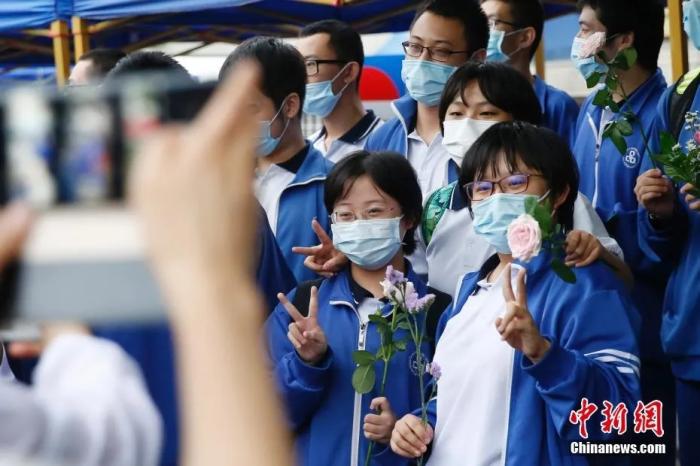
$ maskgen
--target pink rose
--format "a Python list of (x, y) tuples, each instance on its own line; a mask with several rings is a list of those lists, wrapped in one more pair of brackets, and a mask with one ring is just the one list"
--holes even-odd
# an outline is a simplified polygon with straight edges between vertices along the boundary
[(588, 58), (596, 55), (597, 52), (605, 45), (606, 39), (606, 33), (602, 32), (597, 32), (590, 35), (585, 41), (581, 48), (580, 53), (580, 58)]
[(694, 141), (698, 144), (700, 145), (700, 131), (696, 131), (694, 135)]
[(525, 261), (529, 261), (535, 256), (539, 254), (541, 247), (541, 231), (538, 223), (530, 214), (522, 214), (509, 225), (507, 232), (507, 237), (509, 246), (514, 259)]

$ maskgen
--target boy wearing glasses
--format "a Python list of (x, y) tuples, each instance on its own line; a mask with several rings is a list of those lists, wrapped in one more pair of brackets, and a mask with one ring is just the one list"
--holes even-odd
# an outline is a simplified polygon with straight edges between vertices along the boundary
[(359, 82), (364, 62), (363, 44), (358, 33), (347, 24), (336, 20), (323, 20), (304, 27), (301, 31), (296, 46), (304, 58), (307, 76), (306, 94), (303, 111), (307, 114), (317, 116), (323, 120), (323, 128), (309, 138), (314, 147), (333, 163), (337, 163), (350, 153), (363, 149), (371, 132), (382, 124), (381, 119), (376, 116), (373, 111), (364, 109), (359, 93)]
[[(395, 151), (405, 156), (416, 171), (424, 200), (428, 199), (432, 193), (457, 179), (459, 170), (459, 162), (452, 157), (443, 146), (438, 111), (441, 94), (448, 79), (458, 67), (471, 59), (483, 60), (488, 39), (488, 22), (477, 2), (466, 2), (459, 0), (427, 0), (418, 10), (411, 26), (409, 40), (403, 43), (405, 56), (402, 66), (402, 77), (408, 93), (391, 104), (396, 116), (371, 134), (366, 147), (370, 151)], [(424, 277), (428, 274), (423, 245), (410, 258), (416, 272)]]
[(531, 73), (530, 65), (541, 41), (544, 25), (544, 10), (540, 0), (481, 0), (481, 6), (489, 21), (490, 32), (486, 61), (507, 62), (523, 75), (533, 86), (543, 113), (543, 125), (553, 130), (568, 142), (573, 145), (575, 134), (575, 126), (579, 108), (575, 101), (565, 92), (549, 85), (545, 81)]
[(287, 263), (297, 282), (316, 278), (315, 273), (303, 266), (303, 257), (292, 253), (292, 246), (315, 244), (316, 234), (308, 226), (315, 217), (322, 229), (329, 230), (329, 218), (323, 203), (323, 184), (333, 164), (304, 139), (301, 128), (301, 114), (304, 103), (306, 76), (304, 61), (298, 51), (290, 45), (272, 37), (255, 37), (244, 42), (229, 55), (220, 72), (220, 79), (225, 79), (242, 61), (253, 60), (259, 64), (261, 71), (258, 103), (251, 108), (251, 116), (259, 121), (260, 129), (257, 147), (256, 196), (266, 213), (269, 223)]

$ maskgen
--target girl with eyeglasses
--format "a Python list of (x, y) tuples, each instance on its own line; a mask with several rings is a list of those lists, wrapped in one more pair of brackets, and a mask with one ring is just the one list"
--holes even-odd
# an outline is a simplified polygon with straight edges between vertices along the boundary
[(600, 260), (574, 270), (576, 284), (565, 283), (551, 268), (552, 254), (545, 248), (529, 262), (514, 261), (505, 238), (508, 225), (525, 211), (525, 201), (529, 198), (548, 203), (553, 208), (553, 219), (565, 232), (573, 230), (574, 207), (578, 192), (578, 173), (568, 145), (551, 130), (520, 122), (504, 122), (487, 129), (466, 153), (459, 180), (467, 210), (474, 213), (473, 227), (479, 238), (495, 252), (478, 271), (466, 275), (458, 285), (453, 305), (444, 313), (438, 327), (435, 360), (442, 369), (436, 397), (431, 400), (427, 426), (411, 413), (397, 421), (390, 445), (395, 452), (410, 459), (421, 455), (432, 445), (428, 466), (475, 465), (587, 465), (587, 458), (571, 454), (571, 442), (603, 440), (611, 436), (602, 432), (599, 416), (591, 418), (584, 438), (580, 429), (584, 404), (593, 403), (601, 411), (606, 403), (632, 410), (640, 397), (637, 328), (639, 318), (621, 281)]
[[(440, 103), (439, 112), (444, 146), (461, 166), (465, 161), (465, 153), (486, 130), (497, 123), (516, 120), (539, 124), (542, 118), (539, 102), (529, 82), (513, 68), (503, 64), (470, 62), (459, 68), (448, 81)], [(419, 233), (420, 238), (419, 247), (426, 248), (429, 284), (446, 293), (453, 294), (460, 277), (466, 273), (476, 271), (497, 250), (475, 232), (465, 193), (456, 182), (437, 191), (427, 200)], [(631, 281), (631, 274), (622, 259), (622, 252), (615, 240), (610, 238), (602, 222), (586, 198), (580, 194), (575, 198), (573, 224), (567, 236), (566, 265), (581, 267), (589, 265), (598, 259), (602, 259), (617, 271), (624, 280)], [(527, 189), (532, 179), (522, 174), (516, 174), (501, 183), (513, 194), (519, 194)], [(548, 156), (555, 157), (554, 153), (547, 151)]]
[[(422, 209), (421, 191), (413, 168), (405, 158), (397, 154), (360, 151), (349, 156), (334, 167), (325, 183), (324, 202), (331, 215), (333, 243), (350, 261), (335, 276), (301, 284), (289, 296), (279, 295), (280, 303), (265, 325), (276, 378), (295, 434), (299, 464), (313, 466), (364, 464), (370, 440), (378, 442), (373, 451), (372, 465), (403, 465), (409, 462), (390, 451), (388, 444), (395, 420), (419, 406), (421, 397), (417, 377), (417, 357), (431, 359), (433, 347), (427, 343), (416, 349), (411, 342), (390, 361), (385, 394), (379, 395), (379, 381), (368, 394), (360, 395), (353, 390), (352, 379), (356, 364), (351, 355), (356, 350), (377, 351), (381, 342), (378, 328), (368, 317), (378, 311), (388, 316), (392, 306), (384, 299), (382, 282), (387, 265), (404, 274), (421, 297), (430, 292), (438, 295), (427, 317), (426, 326), (434, 331), (441, 313), (451, 301), (448, 295), (429, 290), (413, 271), (405, 256), (415, 249), (414, 231), (420, 220)], [(408, 337), (408, 331), (399, 329), (393, 340)], [(376, 362), (377, 373), (382, 374), (383, 363)]]

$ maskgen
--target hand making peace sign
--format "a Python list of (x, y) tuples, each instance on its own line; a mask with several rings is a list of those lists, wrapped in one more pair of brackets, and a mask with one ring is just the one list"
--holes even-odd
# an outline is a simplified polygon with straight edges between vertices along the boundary
[(517, 299), (513, 291), (511, 281), (511, 265), (508, 265), (504, 271), (503, 295), (506, 302), (506, 311), (503, 317), (497, 318), (495, 322), (496, 327), (502, 339), (515, 349), (520, 351), (535, 364), (542, 359), (551, 345), (548, 340), (542, 337), (527, 307), (527, 293), (525, 281), (525, 269), (520, 270), (517, 276)]
[(313, 365), (317, 364), (325, 355), (328, 347), (325, 334), (319, 324), (317, 319), (318, 311), (318, 290), (314, 285), (311, 289), (309, 305), (308, 316), (304, 317), (283, 293), (279, 293), (277, 297), (293, 320), (289, 325), (287, 335), (290, 341), (294, 346), (301, 359), (307, 363)]

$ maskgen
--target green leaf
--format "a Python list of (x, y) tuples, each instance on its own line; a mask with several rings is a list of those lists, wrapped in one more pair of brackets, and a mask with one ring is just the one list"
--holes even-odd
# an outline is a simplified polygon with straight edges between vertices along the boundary
[(532, 197), (527, 197), (525, 200), (525, 206), (526, 212), (534, 217), (535, 210), (539, 203), (536, 198)]
[(623, 136), (631, 136), (633, 133), (633, 128), (631, 124), (623, 117), (617, 121), (617, 127), (620, 132)]
[(586, 83), (588, 88), (592, 88), (596, 86), (601, 80), (603, 76), (603, 74), (599, 72), (594, 72), (586, 79)]
[(410, 323), (406, 320), (403, 321), (396, 325), (397, 330), (398, 329), (402, 329), (410, 331), (411, 329)]
[(624, 69), (628, 70), (637, 62), (638, 54), (635, 48), (630, 47), (620, 52), (624, 59), (626, 67)]
[(609, 137), (620, 153), (621, 155), (625, 155), (627, 151), (627, 143), (624, 137), (618, 128), (616, 123), (612, 123), (610, 128), (604, 132), (604, 137), (607, 133), (607, 137)]
[(376, 377), (374, 365), (367, 365), (363, 366), (359, 366), (354, 370), (352, 378), (352, 385), (356, 392), (361, 394), (365, 394), (371, 391), (375, 385)]
[(576, 277), (573, 271), (560, 260), (558, 259), (553, 259), (551, 262), (551, 266), (554, 272), (564, 281), (568, 283), (572, 284), (576, 283)]
[(664, 131), (660, 135), (660, 145), (662, 153), (672, 153), (673, 148), (676, 144), (676, 141), (672, 134)]
[(612, 100), (611, 92), (607, 89), (602, 89), (596, 93), (593, 100), (593, 104), (599, 107), (603, 108), (609, 105)]
[(352, 358), (355, 363), (361, 366), (369, 365), (373, 364), (376, 360), (375, 355), (365, 350), (357, 350), (352, 353)]
[(612, 72), (607, 75), (605, 83), (606, 86), (609, 91), (617, 89), (619, 82), (618, 77)]
[(404, 340), (399, 340), (394, 342), (394, 348), (398, 351), (405, 351), (407, 346), (407, 342), (404, 338)]

